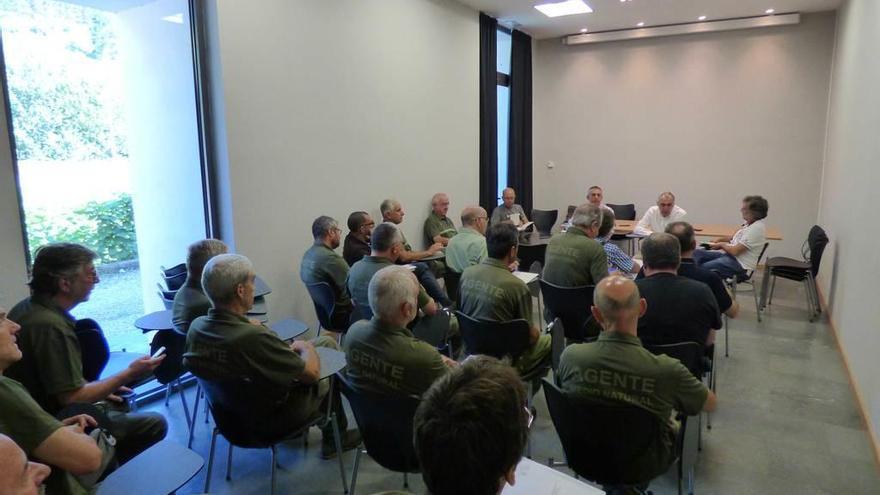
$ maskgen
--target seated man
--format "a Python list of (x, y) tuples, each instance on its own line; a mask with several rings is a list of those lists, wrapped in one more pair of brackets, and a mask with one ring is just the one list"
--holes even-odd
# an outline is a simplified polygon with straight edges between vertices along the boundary
[(494, 225), (503, 222), (509, 222), (516, 226), (523, 225), (529, 221), (523, 209), (520, 205), (515, 203), (516, 198), (516, 194), (513, 188), (507, 187), (502, 191), (502, 204), (497, 206), (493, 211), (490, 223)]
[(760, 196), (746, 196), (742, 201), (741, 214), (746, 223), (731, 237), (721, 237), (709, 244), (709, 250), (700, 249), (693, 252), (693, 259), (697, 265), (717, 273), (720, 277), (725, 278), (745, 276), (748, 270), (755, 270), (762, 250), (766, 241), (766, 228), (764, 220), (768, 212), (768, 201)]
[(667, 226), (672, 223), (680, 221), (686, 216), (686, 211), (675, 204), (675, 197), (673, 193), (669, 192), (664, 192), (659, 195), (655, 206), (651, 206), (645, 213), (634, 229), (634, 233), (648, 235), (654, 232), (664, 232)]
[(444, 246), (448, 245), (450, 239), (457, 234), (453, 221), (447, 217), (450, 202), (448, 196), (444, 193), (436, 193), (431, 200), (432, 211), (426, 219), (423, 226), (425, 238), (428, 244), (439, 243)]
[(436, 382), (424, 395), (414, 417), (414, 445), (422, 470), (422, 477), (431, 495), (499, 495), (506, 484), (515, 485), (515, 471), (527, 442), (532, 417), (526, 406), (526, 393), (520, 380), (510, 367), (491, 357), (481, 356), (469, 359)]
[[(102, 465), (102, 453), (94, 440), (84, 433), (84, 426), (95, 426), (94, 419), (83, 414), (59, 421), (41, 408), (20, 383), (2, 375), (4, 371), (23, 356), (14, 339), (21, 328), (14, 322), (6, 318), (5, 310), (0, 309), (0, 405), (0, 434), (10, 436), (30, 457), (56, 467), (46, 482), (50, 494), (74, 494), (85, 493), (87, 488), (80, 485), (71, 475), (86, 475), (95, 473), (95, 479), (102, 473), (98, 472)], [(3, 472), (9, 468), (9, 464), (1, 464)], [(0, 493), (8, 493), (0, 488)]]
[[(434, 274), (431, 270), (428, 263), (417, 261), (441, 252), (443, 248), (443, 244), (435, 242), (425, 251), (413, 251), (411, 246), (407, 241), (403, 232), (399, 227), (403, 220), (405, 214), (401, 204), (397, 200), (387, 199), (381, 203), (380, 208), (384, 222), (394, 223), (398, 227), (402, 241), (402, 248), (396, 263), (401, 264), (412, 264), (416, 267), (414, 272), (420, 283), (431, 297), (445, 307), (451, 306), (452, 302), (438, 283)], [(437, 273), (442, 275), (442, 269)]]
[(214, 256), (228, 252), (228, 247), (221, 241), (214, 239), (205, 239), (194, 243), (189, 246), (186, 260), (187, 276), (184, 283), (175, 295), (172, 310), (172, 323), (177, 331), (185, 336), (192, 321), (199, 317), (207, 314), (211, 306), (209, 300), (205, 295), (201, 285), (202, 272), (205, 264)]
[(370, 321), (362, 320), (353, 324), (346, 335), (343, 345), (348, 364), (346, 372), (354, 387), (388, 395), (421, 395), (438, 378), (446, 373), (449, 367), (457, 366), (456, 362), (440, 354), (437, 349), (423, 341), (416, 339), (406, 327), (416, 316), (418, 311), (417, 298), (421, 289), (414, 275), (407, 268), (392, 265), (381, 269), (371, 279), (368, 290), (369, 303), (374, 315)]
[(0, 494), (7, 495), (37, 495), (42, 492), (43, 481), (50, 475), (50, 468), (42, 463), (30, 462), (24, 452), (7, 436), (0, 434), (0, 466), (4, 466), (0, 471)]
[(335, 302), (331, 318), (331, 327), (325, 330), (336, 332), (341, 332), (347, 330), (352, 310), (352, 303), (346, 288), (346, 281), (350, 267), (335, 250), (340, 244), (341, 229), (333, 218), (326, 216), (320, 216), (314, 220), (312, 225), (313, 245), (304, 253), (300, 268), (300, 276), (304, 284), (327, 283), (330, 287), (335, 297)]
[(721, 312), (731, 318), (736, 318), (739, 310), (739, 304), (731, 296), (722, 280), (716, 273), (697, 266), (691, 256), (696, 248), (695, 232), (692, 226), (686, 222), (672, 222), (666, 228), (666, 232), (674, 236), (678, 239), (681, 250), (681, 263), (678, 270), (678, 275), (702, 282), (708, 285), (714, 296)]
[(604, 212), (613, 212), (613, 210), (603, 202), (604, 196), (604, 191), (600, 186), (594, 185), (589, 188), (587, 194), (586, 198), (588, 203), (597, 207), (602, 208)]
[[(381, 223), (374, 229), (371, 238), (372, 253), (352, 266), (346, 283), (348, 291), (355, 303), (360, 306), (369, 304), (368, 289), (371, 280), (378, 271), (388, 266), (393, 266), (398, 259), (403, 248), (403, 239), (398, 228), (393, 223)], [(418, 309), (422, 310), (424, 314), (429, 316), (436, 314), (439, 308), (432, 298), (428, 294), (421, 286), (418, 297)]]
[(563, 392), (603, 405), (629, 405), (642, 408), (656, 415), (658, 421), (664, 425), (664, 433), (641, 459), (635, 461), (630, 469), (648, 479), (665, 472), (676, 459), (676, 425), (670, 421), (672, 410), (689, 415), (716, 410), (715, 394), (704, 385), (679, 361), (664, 355), (656, 356), (642, 347), (637, 330), (639, 317), (649, 311), (652, 303), (641, 298), (634, 281), (618, 276), (611, 276), (597, 284), (592, 312), (604, 329), (595, 343), (569, 345), (561, 355), (557, 379)]
[(81, 352), (75, 329), (76, 321), (68, 312), (80, 303), (86, 301), (99, 279), (93, 263), (96, 256), (94, 252), (78, 244), (58, 243), (43, 246), (37, 250), (30, 285), (32, 295), (18, 303), (7, 316), (22, 326), (17, 339), (23, 358), (8, 368), (6, 375), (22, 384), (38, 404), (51, 415), (57, 414), (63, 407), (76, 402), (91, 403), (101, 401), (98, 405), (106, 414), (110, 422), (109, 431), (117, 440), (116, 449), (118, 461), (122, 464), (165, 437), (168, 427), (164, 417), (157, 413), (129, 413), (116, 392), (131, 392), (125, 386), (153, 372), (163, 360), (164, 355), (152, 360), (148, 355), (132, 361), (129, 366), (116, 374), (98, 381), (88, 382), (84, 379)]
[(617, 244), (609, 242), (613, 234), (615, 222), (615, 216), (613, 212), (605, 211), (603, 215), (597, 238), (603, 248), (608, 260), (609, 271), (612, 269), (625, 274), (634, 274), (639, 273), (641, 266), (638, 262), (624, 253)]
[(464, 209), (461, 214), (462, 227), (458, 234), (450, 240), (446, 250), (446, 260), (447, 268), (457, 273), (463, 272), (467, 267), (478, 264), (487, 257), (487, 250), (485, 236), (486, 229), (488, 225), (488, 218), (485, 209), (478, 206), (472, 206)]
[(676, 274), (680, 263), (680, 246), (677, 238), (667, 233), (654, 233), (642, 241), (641, 248), (643, 257), (645, 278), (636, 281), (639, 291), (649, 307), (638, 323), (638, 335), (645, 344), (668, 344), (689, 341), (710, 345), (714, 342), (714, 329), (720, 329), (722, 324), (718, 305), (712, 292), (706, 284)]
[(566, 232), (554, 235), (549, 242), (546, 252), (542, 278), (549, 283), (563, 287), (575, 287), (589, 285), (594, 285), (608, 274), (608, 265), (607, 256), (602, 246), (595, 240), (599, 232), (603, 214), (603, 210), (594, 205), (586, 204), (578, 207), (571, 218), (572, 225)]
[(357, 211), (350, 214), (347, 221), (347, 225), (350, 231), (345, 238), (343, 245), (343, 257), (348, 265), (351, 266), (365, 256), (369, 255), (371, 250), (369, 242), (375, 223), (369, 214), (363, 211)]
[(461, 312), (473, 318), (501, 322), (524, 318), (530, 325), (530, 347), (514, 360), (514, 365), (521, 375), (527, 375), (548, 363), (550, 356), (550, 335), (541, 335), (539, 328), (535, 326), (532, 313), (532, 296), (526, 284), (511, 273), (510, 266), (517, 259), (518, 241), (518, 232), (511, 223), (502, 222), (491, 226), (487, 233), (487, 245), (488, 257), (479, 264), (467, 268), (462, 274), (459, 291)]
[[(360, 436), (356, 430), (346, 432), (347, 422), (336, 392), (332, 398), (328, 395), (329, 383), (325, 380), (320, 381), (320, 359), (314, 345), (338, 348), (334, 339), (327, 336), (318, 337), (313, 343), (299, 340), (287, 344), (268, 328), (250, 322), (245, 315), (253, 304), (255, 272), (249, 259), (241, 255), (225, 254), (213, 257), (205, 266), (201, 285), (213, 305), (208, 315), (198, 318), (191, 324), (183, 363), (198, 377), (207, 380), (219, 380), (237, 378), (249, 378), (258, 386), (274, 387), (289, 391), (285, 399), (261, 424), (261, 434), (268, 436), (280, 436), (298, 428), (327, 407), (326, 400), (331, 400), (343, 436), (342, 443), (344, 450), (349, 450), (360, 443)], [(337, 456), (332, 426), (328, 423), (323, 429), (321, 457), (327, 459)]]

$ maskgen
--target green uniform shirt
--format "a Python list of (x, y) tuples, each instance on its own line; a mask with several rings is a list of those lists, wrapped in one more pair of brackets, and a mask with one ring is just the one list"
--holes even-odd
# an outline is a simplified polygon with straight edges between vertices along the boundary
[(179, 289), (175, 295), (172, 310), (172, 322), (177, 331), (186, 335), (190, 325), (196, 318), (206, 315), (211, 308), (211, 304), (209, 300), (202, 290), (200, 283), (196, 286), (187, 279), (184, 285)]
[(18, 303), (8, 314), (8, 318), (18, 323), (22, 327), (17, 336), (17, 343), (23, 355), (22, 359), (6, 370), (5, 374), (23, 385), (38, 404), (51, 415), (57, 413), (62, 406), (57, 399), (58, 394), (75, 391), (87, 383), (82, 374), (82, 361), (80, 345), (75, 333), (75, 320), (70, 314), (56, 305), (47, 297), (35, 295)]
[(348, 365), (346, 373), (354, 387), (374, 392), (390, 395), (421, 395), (433, 384), (435, 380), (446, 373), (447, 369), (437, 349), (423, 341), (416, 339), (408, 329), (390, 326), (374, 317), (371, 321), (362, 320), (352, 325), (345, 337), (343, 345)]
[(455, 272), (460, 273), (470, 266), (478, 264), (488, 256), (486, 240), (485, 236), (474, 229), (469, 227), (462, 227), (458, 234), (450, 240), (446, 250), (446, 263), (449, 268)]
[(441, 217), (432, 211), (426, 219), (423, 228), (425, 237), (428, 245), (434, 244), (434, 237), (439, 235), (446, 238), (451, 238), (457, 234), (453, 221), (447, 217)]
[[(357, 301), (358, 305), (368, 305), (368, 286), (374, 274), (383, 268), (395, 265), (388, 258), (372, 256), (366, 256), (351, 267), (346, 284), (349, 293), (354, 301)], [(421, 309), (431, 300), (430, 299), (423, 287), (419, 286), (418, 304)]]
[(608, 265), (606, 253), (600, 243), (590, 238), (580, 228), (572, 227), (567, 232), (555, 235), (551, 239), (547, 247), (542, 275), (543, 280), (562, 287), (573, 287), (596, 284), (603, 278), (608, 275)]
[(303, 257), (300, 269), (300, 275), (303, 282), (309, 284), (324, 282), (329, 284), (335, 296), (334, 312), (331, 318), (333, 322), (334, 329), (343, 330), (348, 327), (348, 320), (353, 307), (346, 286), (346, 281), (350, 267), (341, 256), (322, 243), (317, 242), (306, 251)]
[[(62, 427), (61, 423), (42, 409), (21, 384), (10, 378), (0, 375), (0, 433), (9, 436), (32, 460), (36, 448), (58, 429)], [(83, 494), (88, 493), (70, 474), (52, 465), (52, 472), (46, 483), (47, 493), (64, 495)]]

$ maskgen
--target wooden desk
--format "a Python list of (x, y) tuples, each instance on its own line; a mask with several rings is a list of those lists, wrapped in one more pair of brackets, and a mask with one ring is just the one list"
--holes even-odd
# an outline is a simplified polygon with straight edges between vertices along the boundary
[[(719, 237), (728, 236), (732, 237), (741, 227), (740, 225), (720, 224), (692, 224), (695, 230), (696, 236), (705, 237)], [(615, 220), (614, 234), (627, 235), (632, 234), (637, 224), (637, 221), (621, 220)], [(773, 227), (767, 227), (766, 234), (768, 240), (783, 240), (781, 232), (777, 229)]]

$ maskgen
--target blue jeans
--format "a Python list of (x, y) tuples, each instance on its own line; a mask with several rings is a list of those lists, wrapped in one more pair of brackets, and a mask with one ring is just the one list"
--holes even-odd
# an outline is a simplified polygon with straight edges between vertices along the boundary
[(723, 279), (739, 276), (746, 276), (746, 271), (739, 263), (736, 258), (721, 250), (714, 250), (698, 249), (693, 252), (693, 258), (696, 265), (714, 272), (718, 274)]
[(452, 305), (452, 302), (444, 291), (440, 286), (434, 275), (431, 271), (427, 263), (423, 262), (416, 262), (412, 263), (416, 267), (414, 273), (422, 286), (428, 294), (432, 298), (442, 307), (448, 307)]

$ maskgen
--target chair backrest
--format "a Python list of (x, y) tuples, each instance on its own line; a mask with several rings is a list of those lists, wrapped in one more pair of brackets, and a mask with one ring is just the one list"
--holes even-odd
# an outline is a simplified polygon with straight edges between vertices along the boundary
[(412, 329), (413, 336), (418, 339), (428, 343), (437, 348), (444, 348), (447, 343), (447, 335), (449, 331), (450, 323), (450, 314), (448, 310), (443, 309), (438, 311), (432, 315), (426, 315), (419, 319)]
[(444, 273), (444, 281), (447, 294), (450, 300), (457, 304), (458, 304), (459, 287), (461, 275), (461, 273), (454, 271), (447, 266), (447, 268)]
[(186, 336), (173, 330), (159, 330), (155, 335), (151, 343), (151, 354), (157, 351), (159, 347), (165, 347), (165, 357), (153, 373), (159, 383), (164, 384), (170, 383), (184, 374), (186, 370), (182, 362), (183, 354), (185, 350), (186, 342)]
[[(197, 377), (198, 382), (204, 392), (216, 425), (222, 435), (232, 444), (240, 447), (257, 448), (266, 448), (280, 440), (266, 433), (265, 423), (275, 416), (279, 407), (287, 398), (288, 390), (277, 387), (269, 387), (258, 384), (247, 378), (216, 380)], [(297, 425), (289, 425), (292, 429)]]
[(419, 473), (419, 465), (413, 443), (413, 419), (420, 400), (417, 396), (395, 396), (354, 389), (343, 375), (339, 374), (338, 382), (351, 407), (366, 449), (371, 458), (385, 468), (397, 472)]
[(636, 210), (634, 204), (610, 204), (605, 204), (614, 211), (615, 217), (618, 220), (635, 220), (636, 216)]
[(158, 289), (157, 294), (162, 302), (165, 309), (172, 309), (175, 295), (177, 291), (166, 291), (157, 283)]
[(186, 271), (168, 276), (163, 270), (160, 274), (166, 285), (168, 291), (176, 291), (180, 289), (184, 283), (186, 279), (187, 275)]
[(180, 263), (180, 264), (173, 266), (169, 268), (165, 268), (164, 266), (160, 266), (161, 271), (166, 277), (170, 277), (186, 273), (186, 267), (185, 263)]
[(550, 210), (532, 209), (531, 216), (531, 220), (533, 221), (538, 232), (545, 235), (549, 235), (558, 218), (558, 210)]
[(317, 283), (306, 284), (307, 289), (312, 300), (321, 326), (326, 329), (333, 329), (331, 318), (335, 305), (335, 296), (332, 289), (328, 283), (324, 282), (315, 282)]
[(577, 207), (576, 205), (568, 205), (567, 210), (566, 221), (570, 220), (573, 215), (573, 214)]
[(553, 317), (557, 317), (562, 320), (565, 331), (565, 337), (570, 340), (583, 341), (597, 335), (587, 335), (587, 325), (592, 319), (591, 308), (595, 286), (561, 287), (541, 279), (540, 284), (545, 306)]
[(646, 350), (656, 355), (666, 355), (680, 361), (697, 379), (701, 379), (704, 371), (703, 360), (705, 353), (704, 346), (696, 342), (691, 341), (668, 344), (662, 344), (658, 345), (646, 344), (644, 346)]
[(819, 269), (822, 256), (829, 240), (824, 230), (819, 225), (814, 225), (810, 230), (807, 240), (809, 251), (809, 255), (805, 259), (809, 260), (811, 264), (811, 271), (814, 278), (817, 276)]
[(634, 479), (632, 466), (637, 465), (641, 466), (645, 460), (650, 459), (662, 433), (660, 420), (652, 412), (633, 406), (624, 405), (616, 406), (597, 405), (564, 393), (552, 383), (545, 379), (543, 385), (549, 412), (563, 447), (569, 467), (580, 476), (603, 485), (633, 485), (645, 482), (665, 471), (665, 466), (657, 468), (658, 472), (645, 479)]
[(83, 319), (77, 321), (75, 325), (75, 333), (80, 345), (83, 377), (88, 381), (97, 381), (109, 361), (110, 352), (108, 343), (99, 325), (93, 319)]
[(547, 332), (551, 337), (551, 368), (554, 370), (558, 370), (562, 352), (563, 352), (566, 346), (564, 325), (561, 319), (557, 317), (548, 325)]
[(460, 328), (461, 335), (466, 349), (469, 354), (483, 354), (495, 357), (500, 359), (506, 356), (517, 357), (529, 347), (529, 340), (530, 326), (526, 320), (520, 319), (502, 322), (475, 319), (459, 311), (456, 311)]
[(353, 306), (353, 310), (351, 314), (350, 322), (353, 323), (357, 321), (364, 320), (368, 320), (372, 319), (373, 315), (372, 309), (368, 304), (362, 303), (356, 300), (352, 299)]

